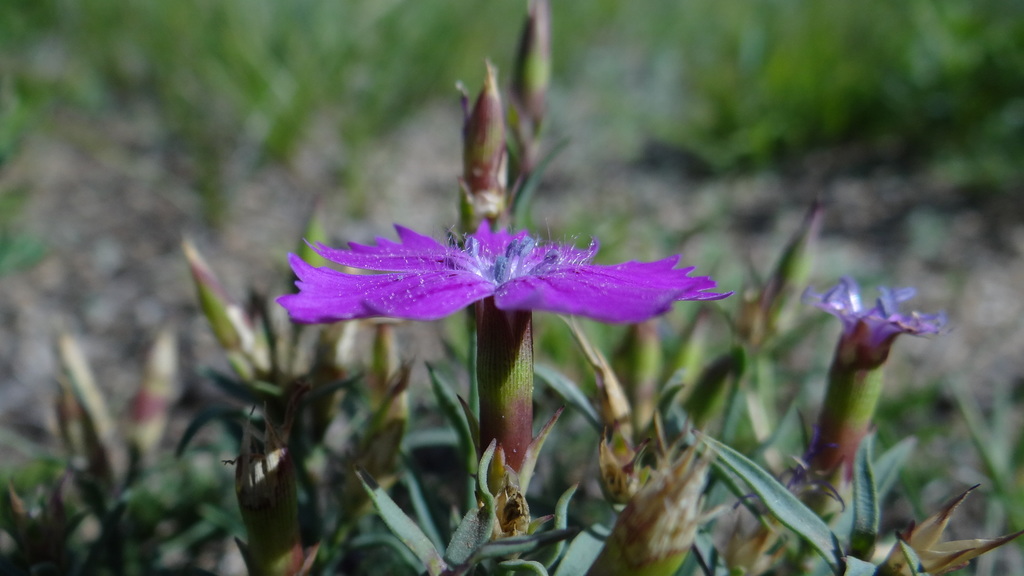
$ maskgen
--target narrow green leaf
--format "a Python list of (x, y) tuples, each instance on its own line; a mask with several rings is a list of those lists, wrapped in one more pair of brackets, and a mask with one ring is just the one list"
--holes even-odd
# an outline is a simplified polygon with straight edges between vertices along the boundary
[(470, 560), (480, 547), (490, 540), (496, 518), (493, 498), (487, 486), (487, 472), (496, 447), (496, 441), (492, 441), (490, 445), (481, 458), (477, 469), (481, 471), (477, 476), (477, 494), (482, 505), (469, 511), (463, 518), (452, 537), (446, 550), (444, 556), (445, 561), (452, 565), (461, 565)]
[(538, 433), (528, 447), (518, 475), (521, 493), (526, 494), (541, 450), (554, 425), (565, 408), (560, 406)]
[(372, 477), (363, 470), (358, 470), (356, 473), (367, 493), (377, 509), (379, 514), (389, 528), (413, 553), (423, 563), (429, 576), (439, 576), (447, 567), (444, 561), (429, 539), (423, 532), (401, 509), (376, 482)]
[(472, 557), (472, 564), (478, 563), (486, 559), (504, 557), (514, 554), (522, 554), (531, 552), (549, 544), (563, 541), (575, 535), (577, 530), (555, 530), (543, 532), (536, 534), (504, 538), (488, 542), (478, 548)]
[(902, 552), (912, 576), (929, 576), (924, 570), (919, 557), (909, 544), (902, 540), (898, 540), (898, 544)]
[(698, 574), (695, 565), (700, 566), (701, 574), (711, 576), (720, 574), (728, 576), (729, 572), (719, 555), (711, 535), (701, 528), (696, 534), (691, 552), (684, 561), (677, 574)]
[(875, 565), (852, 556), (847, 556), (844, 561), (846, 566), (843, 576), (875, 576), (877, 569)]
[[(578, 484), (574, 484), (563, 493), (556, 504), (554, 514), (554, 521), (553, 530), (564, 530), (568, 524), (568, 507), (570, 502), (578, 487)], [(550, 569), (561, 555), (565, 547), (564, 541), (559, 541), (556, 545), (541, 552), (534, 559), (542, 563)]]
[(853, 556), (860, 559), (869, 559), (873, 552), (877, 535), (879, 518), (879, 508), (872, 464), (874, 434), (864, 438), (858, 449), (854, 466), (853, 489), (853, 528), (850, 539), (850, 548)]
[(724, 467), (741, 478), (759, 498), (772, 515), (781, 523), (800, 536), (824, 559), (835, 574), (839, 574), (841, 559), (843, 555), (837, 538), (822, 519), (801, 502), (769, 473), (752, 461), (730, 447), (704, 434), (698, 434), (719, 457), (714, 460), (713, 465), (718, 468)]
[(497, 567), (499, 572), (512, 574), (519, 573), (529, 573), (544, 576), (548, 576), (548, 573), (544, 565), (536, 561), (520, 560), (509, 560), (499, 563)]
[(421, 485), (419, 472), (409, 458), (406, 458), (406, 471), (403, 477), (404, 484), (408, 492), (409, 498), (417, 517), (418, 525), (430, 539), (436, 549), (440, 549), (443, 545), (443, 540), (431, 512), (429, 503), (425, 497)]
[(249, 404), (257, 403), (259, 399), (247, 384), (236, 379), (232, 376), (218, 371), (211, 368), (202, 368), (199, 373), (210, 380), (215, 386), (228, 395), (244, 403)]
[(362, 374), (354, 374), (346, 378), (315, 387), (301, 397), (299, 405), (300, 410), (304, 410), (311, 405), (322, 401), (338, 390), (353, 388), (356, 383), (362, 378)]
[[(387, 548), (399, 556), (392, 561), (396, 564), (400, 563), (418, 572), (421, 564), (419, 560), (406, 545), (391, 533), (383, 532), (364, 534), (358, 534), (352, 537), (346, 545), (346, 551), (380, 547)], [(320, 574), (332, 574), (337, 573), (328, 569)]]
[(200, 411), (191, 421), (182, 435), (175, 452), (177, 457), (181, 457), (195, 435), (208, 423), (219, 420), (225, 425), (232, 434), (240, 438), (242, 430), (238, 421), (246, 419), (246, 414), (237, 408), (226, 406), (218, 406), (214, 405)]
[(873, 468), (877, 495), (878, 499), (884, 498), (892, 488), (898, 478), (899, 473), (917, 442), (915, 437), (908, 437), (898, 443), (873, 462)]
[[(466, 419), (458, 398), (451, 386), (444, 378), (429, 362), (427, 368), (433, 393), (443, 413), (457, 433), (459, 440), (460, 452), (475, 465), (476, 461), (475, 440), (471, 433), (470, 426)], [(472, 465), (468, 471), (473, 474)]]
[(601, 419), (587, 398), (575, 383), (554, 369), (538, 363), (535, 367), (536, 376), (546, 383), (571, 407), (581, 412), (596, 430), (600, 433), (603, 428)]
[(558, 566), (554, 576), (580, 576), (586, 573), (599, 555), (610, 532), (608, 528), (600, 525), (594, 525), (590, 529), (582, 531), (568, 546), (565, 554)]

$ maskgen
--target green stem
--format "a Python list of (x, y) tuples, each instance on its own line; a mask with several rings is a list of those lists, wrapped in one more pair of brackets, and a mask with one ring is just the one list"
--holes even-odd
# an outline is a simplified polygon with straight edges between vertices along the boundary
[(495, 306), (493, 298), (488, 298), (476, 304), (477, 336), (477, 364), (476, 369), (479, 391), (480, 413), (480, 450), (484, 450), (495, 439), (504, 452), (507, 464), (515, 471), (519, 471), (532, 437), (533, 346), (532, 333), (532, 313), (528, 311), (503, 312)]
[(812, 469), (824, 472), (837, 471), (842, 464), (844, 480), (851, 480), (854, 459), (861, 440), (869, 430), (882, 388), (882, 369), (862, 370), (845, 369), (834, 363), (829, 375), (829, 384), (818, 422), (817, 450), (812, 459)]

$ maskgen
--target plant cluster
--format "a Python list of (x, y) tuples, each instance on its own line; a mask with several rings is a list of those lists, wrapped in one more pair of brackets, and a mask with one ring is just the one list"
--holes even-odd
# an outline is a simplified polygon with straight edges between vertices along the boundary
[[(45, 460), (48, 490), (33, 477), (11, 483), (4, 501), (1, 570), (6, 574), (153, 574), (198, 564), (202, 555), (225, 556), (224, 540), (233, 535), (249, 574), (260, 576), (323, 574), (484, 574), (704, 576), (813, 574), (903, 576), (947, 574), (1024, 533), (989, 539), (942, 539), (968, 489), (932, 515), (888, 538), (880, 530), (886, 499), (913, 446), (909, 438), (877, 451), (873, 429), (888, 360), (899, 335), (941, 335), (947, 317), (900, 310), (915, 290), (879, 288), (880, 298), (868, 305), (850, 277), (823, 293), (806, 288), (823, 208), (815, 202), (764, 281), (733, 293), (671, 257), (651, 262), (595, 263), (597, 240), (584, 247), (542, 240), (522, 226), (534, 191), (554, 152), (543, 153), (551, 64), (550, 12), (546, 0), (531, 1), (506, 97), (491, 64), (478, 97), (465, 97), (463, 169), (458, 188), (459, 219), (443, 242), (397, 225), (397, 239), (329, 248), (318, 213), (310, 220), (303, 245), (289, 258), (297, 289), (271, 300), (256, 294), (243, 305), (231, 297), (191, 242), (184, 245), (200, 305), (232, 373), (209, 372), (215, 384), (242, 403), (207, 406), (189, 423), (172, 458), (156, 457), (175, 393), (177, 358), (174, 335), (164, 332), (154, 345), (122, 439), (80, 348), (69, 334), (58, 341), (63, 370), (54, 404), (66, 456)], [(799, 301), (837, 317), (842, 324), (813, 424), (802, 427), (803, 445), (792, 442), (797, 409), (780, 409), (793, 392), (775, 376), (780, 359), (804, 343), (807, 329), (795, 322)], [(450, 338), (446, 360), (426, 367), (433, 403), (425, 408), (412, 405), (410, 392), (424, 384), (400, 345), (403, 322), (462, 318), (463, 347)], [(535, 347), (533, 311), (561, 315), (590, 371), (581, 378)], [(628, 326), (623, 344), (612, 354), (594, 344), (576, 317)], [(224, 499), (225, 474), (210, 473), (211, 455), (234, 475), (233, 505)], [(681, 328), (664, 318), (677, 304), (698, 309)], [(716, 342), (708, 328), (716, 323), (728, 330), (728, 344)], [(231, 569), (214, 561), (207, 571)]]

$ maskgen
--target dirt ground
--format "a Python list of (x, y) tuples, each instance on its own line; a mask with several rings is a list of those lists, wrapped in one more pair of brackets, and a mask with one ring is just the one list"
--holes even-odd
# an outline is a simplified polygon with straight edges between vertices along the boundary
[[(455, 218), (455, 177), (460, 171), (458, 109), (453, 105), (427, 108), (393, 134), (374, 152), (360, 159), (368, 197), (358, 198), (339, 179), (340, 167), (351, 160), (330, 132), (313, 130), (291, 167), (259, 165), (245, 148), (230, 156), (224, 174), (227, 217), (218, 229), (206, 223), (194, 184), (196, 167), (143, 107), (93, 118), (62, 111), (45, 131), (28, 137), (15, 157), (0, 168), (0, 190), (27, 189), (30, 197), (20, 216), (19, 230), (45, 241), (46, 256), (38, 265), (0, 278), (0, 421), (5, 427), (41, 440), (52, 423), (50, 400), (55, 389), (54, 337), (61, 326), (79, 337), (114, 411), (123, 407), (137, 385), (144, 351), (162, 325), (176, 327), (182, 352), (182, 393), (177, 407), (183, 414), (211, 399), (212, 389), (197, 373), (198, 366), (224, 366), (205, 321), (199, 316), (180, 244), (185, 235), (193, 239), (231, 292), (241, 299), (250, 283), (271, 294), (287, 288), (285, 253), (295, 246), (316, 195), (324, 197), (328, 224), (335, 240), (366, 240), (375, 234), (388, 235), (392, 221), (439, 235)], [(641, 225), (683, 231), (727, 205), (728, 253), (765, 269), (815, 193), (821, 196), (827, 209), (815, 278), (819, 290), (843, 273), (919, 288), (916, 308), (926, 312), (944, 308), (950, 316), (950, 333), (930, 340), (905, 338), (898, 346), (920, 384), (945, 376), (964, 383), (985, 404), (993, 384), (1020, 386), (1024, 380), (1024, 208), (1017, 194), (969, 196), (911, 168), (858, 150), (825, 151), (773, 172), (711, 179), (701, 177), (681, 154), (653, 144), (627, 157), (582, 109), (565, 117), (553, 132), (572, 137), (567, 151), (554, 164), (537, 198), (538, 227), (557, 236), (591, 233), (563, 227), (605, 216), (632, 214)], [(982, 481), (967, 457), (958, 484)], [(435, 353), (427, 344), (413, 353), (424, 359)], [(926, 454), (941, 447), (923, 446)]]

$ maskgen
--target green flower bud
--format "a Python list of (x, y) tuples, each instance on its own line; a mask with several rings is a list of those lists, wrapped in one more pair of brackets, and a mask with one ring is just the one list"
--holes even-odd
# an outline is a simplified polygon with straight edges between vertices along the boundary
[[(940, 576), (957, 570), (966, 566), (970, 560), (1001, 546), (1024, 534), (1024, 530), (993, 539), (974, 539), (940, 542), (941, 537), (950, 521), (954, 512), (976, 486), (974, 486), (949, 502), (940, 510), (920, 524), (911, 526), (898, 534), (898, 540), (906, 544), (916, 553), (922, 564), (917, 572), (925, 572), (933, 576)], [(880, 576), (909, 576), (912, 572), (898, 542), (879, 569)]]
[(75, 467), (84, 470), (94, 478), (108, 484), (114, 482), (108, 445), (114, 427), (102, 394), (97, 386), (91, 370), (79, 345), (70, 334), (62, 333), (58, 340), (58, 351), (62, 372), (58, 378), (59, 394), (56, 402), (57, 422), (61, 437)]
[(184, 240), (183, 247), (194, 281), (200, 306), (209, 323), (218, 341), (226, 353), (230, 364), (241, 379), (248, 382), (269, 371), (270, 361), (265, 345), (258, 345), (257, 336), (251, 320), (245, 313), (241, 306), (232, 301), (208, 265), (190, 241)]
[(652, 471), (648, 482), (631, 500), (620, 514), (600, 554), (588, 572), (588, 576), (608, 576), (628, 574), (632, 576), (670, 576), (676, 573), (691, 548), (701, 517), (702, 497), (709, 461), (698, 456), (696, 446), (690, 446), (672, 462), (666, 459), (658, 468)]
[(551, 19), (549, 2), (545, 0), (534, 0), (530, 3), (529, 12), (522, 31), (512, 78), (511, 91), (510, 124), (519, 147), (520, 158), (517, 172), (521, 175), (530, 173), (536, 165), (539, 145), (539, 138), (546, 110), (546, 100), (551, 74)]
[(236, 462), (236, 493), (248, 540), (246, 545), (239, 544), (251, 576), (293, 576), (306, 573), (307, 558), (301, 544), (299, 529), (296, 478), (292, 457), (286, 444), (271, 424), (267, 425), (262, 453), (253, 438), (253, 433), (250, 424), (245, 427), (241, 454)]
[(493, 223), (504, 217), (507, 206), (506, 189), (506, 165), (505, 128), (502, 105), (494, 67), (488, 62), (484, 85), (472, 109), (466, 117), (463, 132), (463, 174), (461, 178), (461, 220), (463, 231), (474, 232), (481, 221), (487, 220)]

